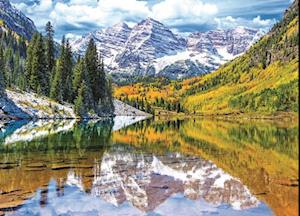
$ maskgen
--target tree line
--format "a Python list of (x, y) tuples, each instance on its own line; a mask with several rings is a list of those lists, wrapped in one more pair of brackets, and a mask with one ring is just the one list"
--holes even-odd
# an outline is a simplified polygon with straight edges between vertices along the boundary
[(26, 40), (21, 37), (15, 37), (13, 32), (9, 30), (5, 31), (0, 28), (0, 94), (4, 91), (4, 87), (9, 87), (17, 85), (21, 87), (24, 80), (22, 76), (24, 72), (24, 64), (26, 56)]
[(54, 30), (52, 24), (48, 22), (45, 28), (45, 36), (38, 32), (33, 35), (27, 47), (24, 56), (24, 61), (22, 65), (23, 69), (18, 76), (21, 81), (10, 86), (7, 74), (12, 74), (5, 67), (5, 62), (7, 62), (3, 54), (8, 50), (4, 47), (5, 52), (0, 46), (0, 69), (3, 73), (0, 73), (0, 90), (9, 87), (15, 87), (41, 95), (49, 97), (61, 103), (65, 102), (74, 104), (75, 111), (78, 115), (83, 117), (88, 113), (102, 115), (113, 114), (114, 109), (112, 96), (113, 92), (111, 79), (106, 76), (104, 68), (103, 58), (98, 54), (96, 45), (93, 39), (90, 40), (86, 51), (83, 56), (77, 56), (72, 53), (72, 49), (69, 40), (63, 36), (61, 43), (60, 48), (57, 47), (54, 40)]

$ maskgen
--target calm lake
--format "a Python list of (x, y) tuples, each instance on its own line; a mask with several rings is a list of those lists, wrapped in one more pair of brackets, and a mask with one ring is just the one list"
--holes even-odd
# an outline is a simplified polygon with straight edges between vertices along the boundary
[(298, 174), (299, 138), (297, 122), (269, 121), (216, 120), (199, 118), (177, 119), (144, 119), (140, 117), (117, 117), (113, 119), (105, 119), (98, 121), (82, 122), (70, 121), (38, 121), (34, 122), (18, 121), (7, 123), (0, 123), (0, 215), (103, 215), (107, 216), (122, 215), (147, 215), (151, 216), (166, 215), (170, 216), (223, 215), (233, 216), (286, 215), (290, 216), (298, 214)]

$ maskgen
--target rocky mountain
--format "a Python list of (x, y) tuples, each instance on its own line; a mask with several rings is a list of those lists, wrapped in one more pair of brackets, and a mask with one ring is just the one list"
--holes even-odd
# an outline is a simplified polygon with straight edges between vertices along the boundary
[(190, 77), (203, 74), (208, 73), (216, 69), (222, 64), (247, 50), (251, 44), (260, 38), (264, 34), (261, 31), (240, 27), (228, 30), (217, 30), (205, 32), (199, 32), (190, 34), (187, 38), (182, 37), (173, 33), (170, 29), (161, 23), (151, 18), (142, 21), (131, 28), (124, 23), (121, 23), (106, 29), (90, 33), (73, 42), (72, 46), (75, 52), (82, 54), (86, 48), (90, 38), (94, 39), (101, 53), (105, 58), (107, 69), (113, 76), (119, 80), (126, 78), (140, 76), (162, 76), (174, 79)]
[[(143, 212), (151, 212), (155, 210), (174, 194), (183, 194), (188, 200), (203, 200), (208, 203), (218, 206), (225, 204), (236, 210), (247, 209), (257, 207), (259, 202), (243, 184), (237, 179), (226, 173), (211, 162), (200, 158), (178, 154), (171, 154), (167, 156), (159, 156), (120, 152), (105, 153), (101, 161), (94, 169), (94, 178), (91, 193), (94, 196), (100, 197), (104, 200), (116, 206), (120, 206), (126, 201), (136, 208)], [(78, 181), (79, 189), (81, 184)]]
[(24, 37), (27, 39), (30, 39), (34, 32), (37, 31), (35, 26), (32, 20), (27, 17), (20, 11), (10, 4), (9, 0), (0, 0), (0, 29), (4, 27), (5, 28), (6, 27), (11, 30)]

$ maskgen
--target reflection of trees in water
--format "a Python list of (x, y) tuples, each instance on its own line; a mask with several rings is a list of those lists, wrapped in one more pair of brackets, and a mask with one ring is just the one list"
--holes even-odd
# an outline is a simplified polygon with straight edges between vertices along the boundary
[(123, 129), (122, 130), (123, 132), (129, 130), (131, 130), (142, 131), (148, 127), (154, 128), (156, 132), (160, 132), (161, 133), (165, 131), (170, 129), (179, 130), (181, 125), (185, 120), (182, 119), (168, 120), (163, 121), (155, 122), (154, 123), (152, 119), (146, 119), (146, 120), (138, 122)]
[(250, 187), (255, 194), (264, 194), (263, 198), (274, 210), (278, 215), (288, 215), (292, 212), (296, 212), (297, 208), (298, 192), (297, 188), (289, 187), (287, 185), (298, 185), (298, 181), (292, 179), (298, 179), (298, 159), (299, 150), (298, 141), (299, 137), (298, 130), (298, 124), (287, 124), (282, 122), (270, 121), (229, 121), (202, 119), (186, 119), (178, 124), (174, 121), (159, 121), (146, 125), (141, 123), (127, 128), (126, 134), (121, 131), (115, 137), (117, 141), (132, 144), (145, 150), (157, 153), (163, 153), (169, 151), (175, 151), (193, 155), (197, 155), (212, 161), (220, 167), (232, 175), (240, 178), (244, 184)]
[(295, 145), (298, 141), (299, 138), (298, 127), (294, 127), (288, 128), (278, 127), (271, 125), (265, 125), (261, 126), (248, 124), (249, 125), (241, 125), (237, 128), (238, 127), (233, 127), (228, 130), (228, 136), (238, 143), (244, 142), (248, 142), (248, 143), (252, 142), (258, 144), (263, 147), (267, 149), (273, 149), (279, 152), (284, 153), (291, 157), (296, 158), (298, 157), (298, 148), (297, 150), (298, 145)]
[[(76, 123), (74, 127), (67, 130), (52, 134), (49, 132), (48, 136), (42, 137), (34, 137), (34, 133), (31, 141), (21, 141), (7, 145), (4, 145), (3, 140), (5, 139), (0, 140), (0, 152), (4, 153), (15, 152), (23, 153), (28, 152), (45, 152), (43, 153), (61, 151), (67, 152), (72, 150), (76, 150), (80, 151), (90, 149), (106, 146), (111, 143), (111, 136), (113, 124), (113, 120), (108, 118), (102, 120), (91, 122), (80, 122)], [(47, 127), (34, 127), (34, 131), (40, 131), (44, 130), (48, 131), (53, 130), (57, 127), (57, 122), (47, 123)], [(11, 134), (7, 134), (6, 138), (15, 132), (13, 130)], [(25, 134), (26, 130), (19, 135)], [(30, 133), (31, 128), (26, 132)], [(13, 127), (17, 129), (14, 125)]]
[[(225, 149), (220, 148), (220, 145), (225, 144), (240, 149), (244, 148), (249, 145), (257, 145), (265, 149), (271, 149), (284, 154), (292, 158), (297, 158), (299, 150), (297, 145), (299, 137), (298, 130), (298, 125), (286, 127), (281, 125), (279, 126), (273, 122), (266, 122), (262, 121), (256, 122), (215, 121), (214, 120), (198, 119), (192, 119), (180, 120), (177, 119), (173, 120), (164, 120), (156, 121), (148, 120), (142, 121), (121, 130), (117, 135), (126, 136), (126, 135), (130, 136), (134, 132), (138, 134), (134, 141), (137, 147), (137, 145), (152, 149), (152, 150), (161, 148), (161, 151), (167, 150), (174, 151), (180, 151), (180, 143), (188, 144), (198, 148), (210, 155), (222, 155), (226, 154), (229, 156)], [(216, 145), (216, 140), (220, 141), (219, 145)], [(162, 135), (159, 139), (156, 137)]]

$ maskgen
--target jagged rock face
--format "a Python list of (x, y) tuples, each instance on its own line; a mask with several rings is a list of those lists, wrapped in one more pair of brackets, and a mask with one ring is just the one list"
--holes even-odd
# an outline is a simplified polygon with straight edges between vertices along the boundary
[(116, 153), (106, 153), (100, 163), (95, 166), (95, 175), (91, 192), (93, 196), (98, 196), (111, 203), (117, 206), (127, 201), (140, 210), (144, 212), (152, 211), (166, 200), (173, 194), (181, 193), (185, 195), (188, 199), (195, 200), (203, 199), (207, 202), (215, 205), (228, 204), (234, 209), (244, 209), (256, 207), (259, 202), (240, 181), (224, 172), (213, 163), (199, 158), (177, 154), (165, 156), (155, 156), (142, 154)]
[(200, 52), (209, 52), (213, 54), (217, 54), (218, 53), (222, 55), (222, 49), (230, 55), (234, 56), (244, 52), (251, 44), (263, 35), (263, 32), (255, 30), (242, 27), (238, 27), (234, 29), (209, 31), (202, 33), (195, 33), (191, 34), (188, 38), (188, 49), (193, 50)]
[(25, 16), (22, 12), (18, 10), (10, 4), (9, 0), (0, 0), (0, 20), (3, 20), (5, 25), (6, 26), (11, 30), (24, 37), (27, 39), (30, 39), (34, 33), (35, 32), (37, 31), (35, 26), (32, 20)]
[(132, 29), (128, 27), (128, 25), (124, 23), (120, 23), (109, 28), (91, 33), (90, 33), (78, 40), (74, 43), (72, 43), (72, 48), (78, 52), (79, 54), (83, 54), (88, 45), (88, 43), (90, 39), (94, 39), (98, 49), (105, 59), (106, 63), (109, 64), (113, 63), (113, 59), (120, 51), (123, 47), (125, 47), (126, 42), (130, 34), (131, 30)]
[(140, 68), (138, 67), (146, 68), (149, 64), (149, 62), (157, 58), (162, 57), (166, 55), (171, 55), (183, 50), (184, 50), (185, 46), (185, 40), (181, 38), (176, 37), (171, 31), (162, 24), (150, 18), (149, 18), (137, 24), (132, 30), (127, 41), (124, 49), (121, 53), (116, 56), (116, 61), (121, 68), (134, 67)]
[(98, 49), (104, 57), (108, 72), (120, 81), (120, 79), (128, 79), (129, 77), (146, 76), (162, 76), (174, 79), (190, 77), (208, 73), (216, 69), (222, 64), (247, 50), (249, 46), (262, 36), (262, 32), (255, 30), (239, 27), (235, 29), (192, 33), (189, 37), (183, 38), (175, 34), (168, 28), (158, 21), (149, 18), (140, 22), (131, 29), (124, 23), (119, 24), (107, 29), (91, 33), (72, 43), (75, 53), (83, 54), (91, 37), (96, 41)]

